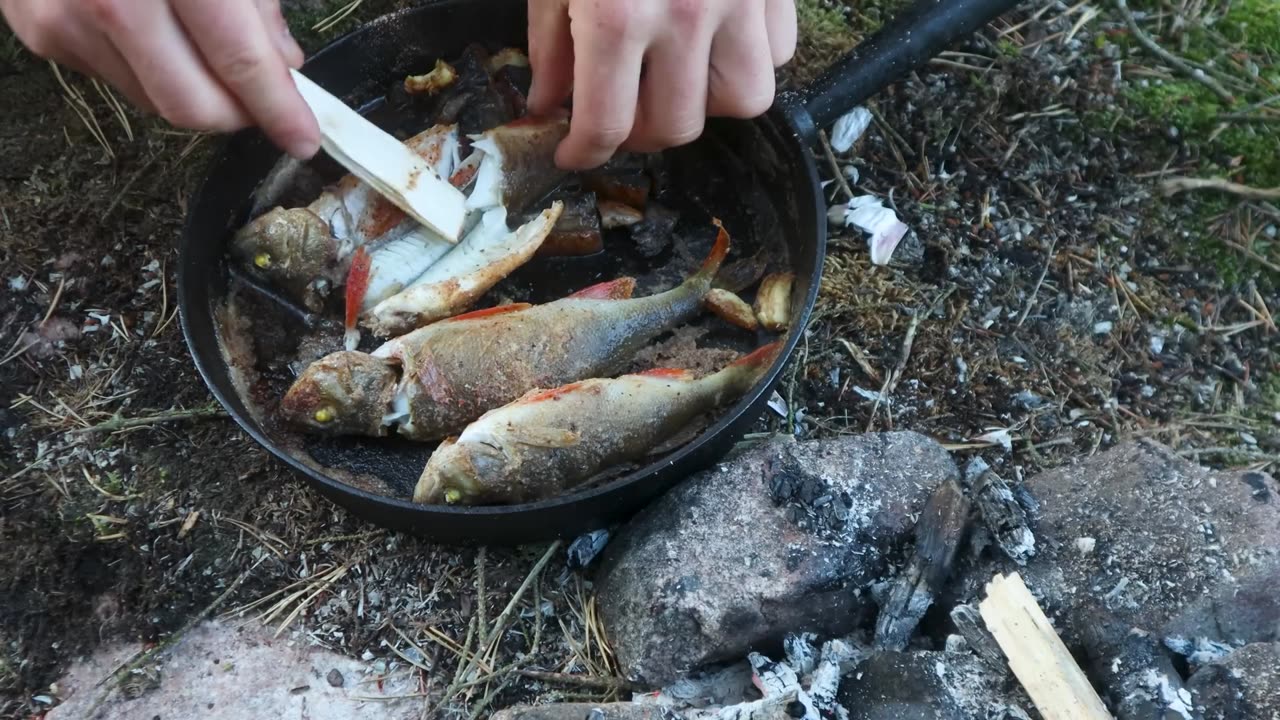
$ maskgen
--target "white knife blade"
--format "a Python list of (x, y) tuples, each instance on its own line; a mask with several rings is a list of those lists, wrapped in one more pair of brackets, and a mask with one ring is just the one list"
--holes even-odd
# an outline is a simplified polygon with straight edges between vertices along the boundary
[(375, 125), (297, 70), (291, 70), (297, 88), (317, 119), (322, 135), (322, 148), (348, 171), (371, 186), (415, 220), (455, 244), (459, 241), (466, 214), (466, 196), (435, 171), (433, 167), (394, 137)]

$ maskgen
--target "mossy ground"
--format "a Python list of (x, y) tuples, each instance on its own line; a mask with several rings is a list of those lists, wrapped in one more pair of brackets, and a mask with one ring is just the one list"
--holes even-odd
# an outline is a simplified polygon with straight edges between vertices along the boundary
[[(1153, 151), (1164, 151), (1184, 165), (1177, 174), (1222, 178), (1260, 188), (1280, 187), (1280, 116), (1270, 113), (1280, 89), (1280, 4), (1277, 0), (1238, 0), (1226, 4), (1225, 14), (1215, 15), (1220, 5), (1205, 6), (1197, 16), (1179, 16), (1165, 0), (1146, 0), (1130, 4), (1138, 11), (1162, 18), (1143, 27), (1163, 48), (1207, 69), (1235, 96), (1232, 103), (1225, 102), (1205, 84), (1173, 70), (1153, 56), (1123, 29), (1096, 38), (1100, 50), (1110, 40), (1119, 45), (1128, 64), (1161, 70), (1128, 80), (1114, 108), (1086, 115), (1086, 121), (1095, 131), (1120, 129), (1147, 137)], [(1154, 199), (1171, 212), (1191, 215), (1194, 232), (1177, 249), (1185, 260), (1211, 263), (1228, 287), (1254, 277), (1269, 287), (1278, 281), (1273, 272), (1259, 271), (1258, 264), (1224, 242), (1217, 220), (1242, 204), (1234, 199), (1210, 194), (1185, 194), (1168, 200)], [(1252, 241), (1252, 250), (1268, 260), (1280, 260), (1280, 249), (1264, 238)], [(1259, 116), (1255, 122), (1241, 119), (1241, 114)]]

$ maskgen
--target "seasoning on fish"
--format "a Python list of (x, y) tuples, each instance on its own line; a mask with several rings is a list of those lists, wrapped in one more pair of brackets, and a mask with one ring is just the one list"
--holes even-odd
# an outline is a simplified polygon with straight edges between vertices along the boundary
[(644, 298), (630, 298), (635, 284), (633, 278), (622, 278), (588, 287), (572, 296), (539, 306), (512, 305), (480, 310), (435, 323), (386, 342), (371, 354), (337, 352), (308, 367), (292, 385), (281, 404), (282, 418), (321, 435), (383, 435), (393, 425), (402, 437), (422, 441), (438, 440), (459, 431), (488, 410), (508, 404), (535, 387), (554, 387), (592, 377), (608, 376), (622, 370), (636, 352), (660, 335), (695, 317), (729, 249), (729, 237), (721, 227), (714, 247), (700, 270), (675, 288)]
[(766, 373), (783, 345), (779, 341), (745, 356), (716, 373), (696, 380), (688, 371), (661, 369), (611, 379), (595, 378), (546, 390), (533, 390), (512, 403), (489, 412), (467, 426), (456, 438), (448, 438), (432, 454), (414, 490), (414, 502), (480, 505), (530, 502), (557, 496), (616, 464), (638, 460), (703, 414), (742, 396)]
[(757, 292), (754, 311), (762, 327), (772, 332), (781, 331), (788, 326), (791, 315), (791, 296), (795, 277), (794, 273), (786, 272), (784, 273), (772, 273), (764, 277)]
[(412, 76), (407, 77), (404, 84), (406, 92), (413, 94), (434, 94), (456, 82), (458, 75), (454, 67), (442, 59), (438, 59), (432, 71), (424, 75)]
[(403, 290), (376, 304), (368, 313), (367, 326), (380, 337), (393, 337), (464, 311), (496, 284), (529, 260), (545, 240), (563, 211), (563, 203), (555, 202), (535, 218), (514, 230), (509, 230), (506, 223), (507, 211), (501, 207), (487, 211), (478, 225), (464, 239)]
[(599, 200), (598, 205), (598, 210), (601, 220), (601, 226), (606, 229), (634, 226), (644, 220), (643, 212), (623, 203), (609, 200)]
[(567, 174), (556, 166), (554, 156), (559, 143), (568, 134), (569, 124), (567, 114), (562, 113), (553, 117), (541, 118), (526, 117), (492, 129), (472, 137), (474, 151), (483, 153), (472, 191), (467, 200), (468, 209), (487, 209), (501, 206), (515, 216), (554, 189)]
[(551, 197), (564, 201), (565, 209), (549, 236), (537, 252), (537, 256), (583, 256), (598, 253), (604, 249), (603, 237), (601, 231), (601, 222), (594, 193), (557, 193)]
[(734, 293), (730, 291), (714, 287), (705, 297), (704, 302), (709, 310), (718, 317), (742, 329), (753, 331), (757, 329), (759, 325), (751, 306)]
[[(369, 185), (348, 174), (306, 207), (296, 208), (277, 207), (258, 217), (235, 234), (230, 249), (232, 259), (251, 273), (266, 280), (314, 312), (320, 311), (333, 291), (344, 284), (354, 252), (359, 247), (369, 245), (371, 254), (375, 245), (403, 237), (419, 225)], [(438, 125), (405, 141), (407, 146), (430, 163), (444, 177), (451, 175), (458, 163), (459, 141), (456, 126)]]

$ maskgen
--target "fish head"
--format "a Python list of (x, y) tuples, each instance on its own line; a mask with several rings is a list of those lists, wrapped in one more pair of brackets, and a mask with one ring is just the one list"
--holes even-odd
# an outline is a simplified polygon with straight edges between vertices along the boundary
[(490, 499), (490, 490), (496, 479), (504, 476), (509, 467), (509, 459), (501, 446), (484, 440), (469, 440), (460, 442), (457, 438), (449, 438), (442, 442), (435, 451), (423, 472), (415, 489), (414, 498), (415, 502), (457, 505), (470, 505), (482, 503)]
[(312, 311), (321, 311), (335, 284), (335, 276), (339, 275), (340, 245), (333, 236), (327, 223), (309, 209), (277, 207), (260, 216), (238, 231), (231, 244), (231, 255), (236, 262), (273, 285), (284, 288)]
[(323, 435), (349, 435), (382, 436), (388, 433), (387, 417), (392, 408), (399, 373), (396, 360), (353, 351), (338, 351), (314, 362), (298, 377), (281, 401), (280, 412), (287, 421)]

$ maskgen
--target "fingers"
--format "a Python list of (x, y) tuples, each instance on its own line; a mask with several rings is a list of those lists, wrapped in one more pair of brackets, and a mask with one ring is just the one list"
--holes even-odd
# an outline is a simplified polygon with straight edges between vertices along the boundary
[(139, 81), (124, 58), (104, 35), (94, 29), (78, 23), (67, 23), (79, 56), (63, 63), (87, 76), (99, 78), (114, 87), (132, 104), (145, 112), (154, 112), (155, 108)]
[(573, 39), (570, 30), (570, 20), (565, 0), (529, 0), (529, 57), (533, 77), (528, 98), (530, 113), (537, 115), (545, 115), (560, 107), (571, 93), (574, 65)]
[(780, 67), (790, 61), (794, 55), (797, 43), (798, 27), (795, 0), (766, 0), (766, 22), (772, 59), (774, 67)]
[(634, 124), (642, 61), (650, 30), (647, 20), (627, 3), (617, 2), (592, 6), (580, 16), (571, 16), (571, 31), (574, 43), (574, 104), (570, 132), (557, 150), (556, 163), (566, 169), (588, 169), (604, 164), (629, 136)]
[(305, 158), (313, 155), (319, 150), (320, 134), (317, 121), (297, 90), (278, 47), (278, 33), (269, 32), (257, 6), (241, 1), (212, 3), (205, 0), (173, 0), (174, 11), (204, 56), (208, 66), (225, 87), (236, 97), (243, 108), (274, 142), (296, 157)]
[(296, 69), (301, 67), (305, 60), (305, 54), (294, 38), (289, 28), (281, 8), (280, 0), (258, 0), (259, 9), (265, 23), (267, 30), (288, 67)]
[(625, 145), (628, 150), (639, 152), (654, 152), (692, 142), (702, 134), (706, 117), (709, 73), (708, 64), (712, 41), (710, 28), (699, 28), (691, 37), (670, 35), (649, 52), (641, 87), (635, 126)]
[(20, 38), (36, 54), (89, 77), (96, 77), (113, 86), (133, 104), (147, 111), (152, 109), (151, 103), (131, 69), (109, 40), (80, 14), (65, 12), (56, 0), (19, 7), (7, 0), (0, 0), (0, 7)]
[(775, 80), (772, 59), (768, 54), (760, 52), (760, 48), (771, 48), (765, 14), (761, 9), (761, 0), (753, 0), (742, 5), (755, 5), (752, 9), (744, 8), (729, 17), (716, 34), (712, 44), (707, 115), (742, 118), (753, 118), (765, 112), (772, 104), (775, 91)]
[(172, 123), (181, 127), (203, 130), (230, 131), (249, 125), (250, 120), (233, 97), (210, 74), (167, 3), (162, 0), (84, 0), (96, 22), (129, 65), (159, 114)]

